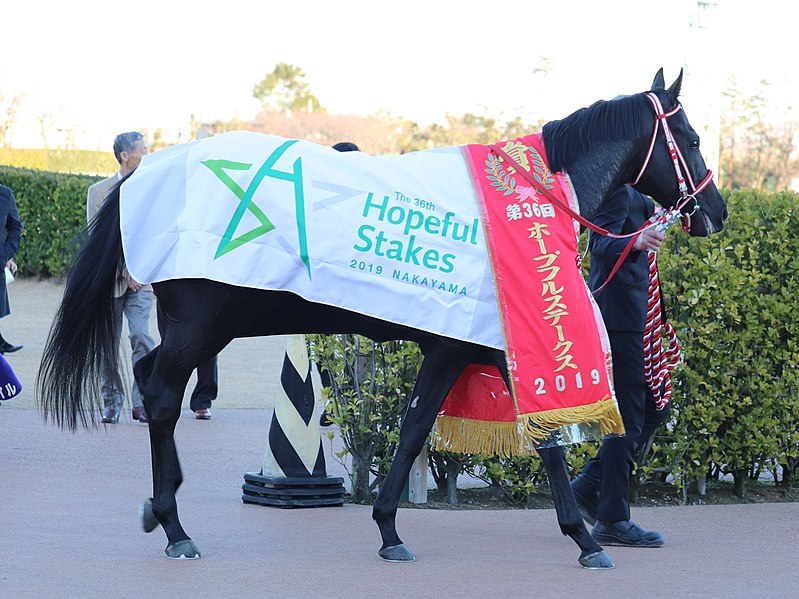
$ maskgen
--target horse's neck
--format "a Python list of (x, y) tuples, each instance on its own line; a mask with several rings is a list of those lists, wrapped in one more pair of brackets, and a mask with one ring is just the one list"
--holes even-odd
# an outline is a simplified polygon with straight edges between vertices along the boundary
[(635, 142), (631, 141), (622, 141), (618, 142), (598, 144), (595, 149), (576, 160), (568, 169), (568, 174), (570, 178), (579, 202), (581, 215), (591, 220), (602, 202), (611, 192), (625, 184), (631, 182), (634, 177), (631, 173), (630, 161), (634, 154)]

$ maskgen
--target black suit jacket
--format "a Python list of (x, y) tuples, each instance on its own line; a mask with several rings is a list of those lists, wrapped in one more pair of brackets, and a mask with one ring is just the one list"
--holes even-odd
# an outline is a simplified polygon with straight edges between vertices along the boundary
[[(617, 272), (604, 289), (594, 295), (608, 331), (643, 332), (646, 318), (649, 273), (647, 253), (632, 250)], [(654, 212), (653, 200), (626, 184), (614, 193), (601, 205), (594, 219), (595, 224), (614, 233), (630, 233), (639, 229)], [(592, 291), (602, 286), (607, 280), (618, 259), (631, 239), (614, 239), (591, 232), (589, 239), (590, 260), (589, 285)]]
[(8, 260), (14, 257), (19, 246), (22, 232), (22, 226), (13, 192), (10, 188), (0, 185), (0, 224), (3, 230), (2, 244), (0, 248), (0, 317), (10, 314), (10, 309), (5, 280), (5, 276), (1, 273)]

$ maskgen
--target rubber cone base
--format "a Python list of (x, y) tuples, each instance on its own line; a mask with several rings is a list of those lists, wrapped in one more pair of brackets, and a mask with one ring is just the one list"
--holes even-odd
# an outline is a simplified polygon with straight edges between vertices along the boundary
[(287, 508), (331, 507), (343, 506), (345, 491), (343, 477), (275, 477), (263, 476), (257, 473), (248, 472), (244, 476), (242, 502), (267, 506)]

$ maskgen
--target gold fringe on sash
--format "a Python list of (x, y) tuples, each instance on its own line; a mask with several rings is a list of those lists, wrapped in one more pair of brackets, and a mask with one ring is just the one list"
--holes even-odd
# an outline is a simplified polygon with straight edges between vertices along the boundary
[(531, 444), (527, 443), (522, 433), (523, 427), (515, 422), (502, 422), (468, 419), (444, 415), (437, 417), (434, 432), (433, 449), (440, 451), (469, 454), (510, 456), (517, 455), (530, 455), (535, 453)]
[(604, 400), (599, 402), (582, 406), (563, 408), (529, 414), (519, 415), (515, 422), (500, 422), (468, 419), (446, 415), (437, 417), (434, 435), (433, 450), (482, 455), (496, 455), (506, 457), (522, 455), (535, 455), (534, 444), (561, 427), (577, 424), (597, 424), (602, 436), (610, 434), (624, 434), (624, 429), (621, 417), (614, 401)]

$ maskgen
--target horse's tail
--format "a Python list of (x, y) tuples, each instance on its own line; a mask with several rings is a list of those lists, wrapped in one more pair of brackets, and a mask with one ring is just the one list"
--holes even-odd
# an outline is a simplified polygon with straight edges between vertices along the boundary
[(52, 325), (43, 353), (36, 384), (36, 399), (45, 419), (74, 430), (80, 422), (84, 427), (95, 426), (101, 404), (100, 391), (100, 377), (104, 364), (117, 364), (119, 351), (118, 333), (114, 323), (114, 294), (119, 270), (123, 263), (120, 220), (118, 183), (114, 188), (95, 217), (76, 241), (80, 246), (69, 267), (63, 296)]

